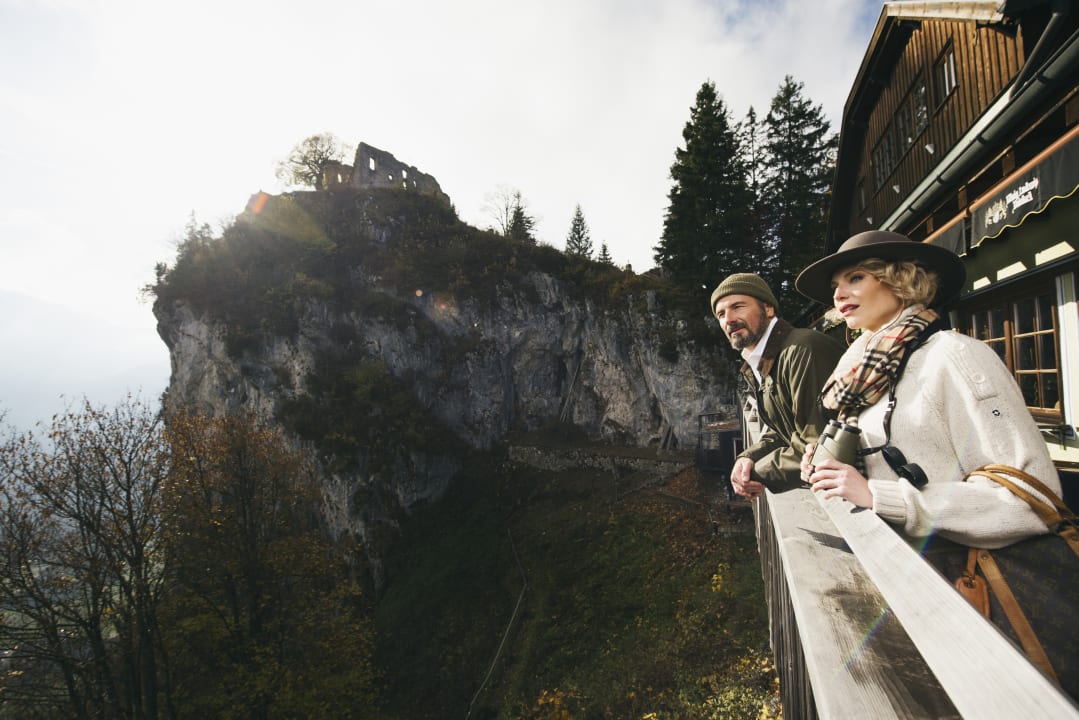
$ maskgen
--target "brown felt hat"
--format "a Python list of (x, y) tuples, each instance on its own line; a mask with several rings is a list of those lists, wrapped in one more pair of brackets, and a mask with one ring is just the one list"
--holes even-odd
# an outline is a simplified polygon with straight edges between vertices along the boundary
[(799, 274), (795, 282), (796, 289), (805, 296), (824, 305), (831, 305), (833, 297), (831, 279), (836, 272), (870, 258), (891, 261), (908, 260), (936, 273), (940, 279), (933, 305), (938, 305), (952, 300), (961, 290), (966, 278), (965, 268), (960, 258), (953, 252), (945, 248), (927, 243), (914, 241), (904, 235), (888, 231), (873, 230), (856, 234), (844, 242), (836, 252), (812, 263)]

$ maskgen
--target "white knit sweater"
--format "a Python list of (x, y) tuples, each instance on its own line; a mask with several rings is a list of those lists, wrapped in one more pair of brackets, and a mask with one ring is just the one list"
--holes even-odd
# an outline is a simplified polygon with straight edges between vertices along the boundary
[[(937, 532), (954, 541), (980, 547), (999, 548), (1029, 536), (1047, 533), (1047, 528), (1027, 504), (1005, 488), (983, 477), (968, 477), (970, 472), (987, 464), (1006, 464), (1026, 471), (1060, 494), (1059, 478), (1040, 433), (1010, 372), (991, 348), (980, 341), (954, 331), (935, 332), (910, 358), (896, 389), (897, 404), (891, 422), (891, 444), (901, 450), (909, 462), (920, 464), (930, 482), (920, 490), (895, 474), (878, 451), (865, 458), (874, 511), (884, 519), (899, 526), (910, 536), (921, 537)], [(883, 420), (887, 397), (859, 414), (863, 448), (884, 443)], [(839, 364), (841, 368), (859, 360), (869, 337), (864, 335), (854, 342)]]

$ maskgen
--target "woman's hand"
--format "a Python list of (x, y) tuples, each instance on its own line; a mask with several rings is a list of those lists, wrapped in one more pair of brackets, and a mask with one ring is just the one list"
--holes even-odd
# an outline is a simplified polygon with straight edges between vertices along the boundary
[[(873, 496), (866, 479), (857, 469), (850, 465), (838, 462), (832, 458), (819, 463), (808, 478), (814, 492), (820, 491), (824, 493), (824, 498), (839, 497), (844, 498), (856, 506), (870, 508), (873, 504)], [(807, 460), (803, 457), (802, 465), (804, 474)]]
[(801, 472), (800, 477), (803, 482), (809, 484), (809, 479), (813, 468), (811, 461), (816, 448), (816, 443), (808, 443), (800, 462), (800, 468)]

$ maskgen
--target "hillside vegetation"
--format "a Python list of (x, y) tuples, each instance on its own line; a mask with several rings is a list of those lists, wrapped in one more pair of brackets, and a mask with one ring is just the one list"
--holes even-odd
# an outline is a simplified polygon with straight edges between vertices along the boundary
[[(503, 446), (482, 453), (466, 447), (414, 395), (410, 373), (393, 373), (345, 323), (337, 324), (304, 380), (308, 393), (279, 398), (277, 423), (316, 450), (331, 473), (388, 472), (413, 449), (458, 458), (463, 469), (444, 498), (421, 508), (385, 512), (381, 527), (395, 535), (380, 551), (382, 581), (364, 595), (375, 636), (373, 666), (379, 677), (376, 707), (351, 707), (356, 716), (401, 720), (445, 718), (704, 720), (778, 717), (775, 673), (771, 666), (761, 575), (748, 507), (731, 514), (713, 486), (701, 486), (691, 465), (673, 477), (659, 478), (590, 469), (552, 473), (509, 463)], [(672, 318), (654, 340), (660, 356), (672, 363), (680, 348), (695, 347), (728, 371), (732, 364), (720, 351), (724, 337), (706, 322), (699, 290), (469, 227), (445, 203), (413, 193), (347, 190), (262, 197), (216, 239), (207, 228), (190, 227), (173, 268), (161, 267), (153, 291), (160, 306), (184, 305), (221, 323), (230, 355), (251, 359), (270, 338), (297, 338), (304, 313), (312, 304), (339, 318), (354, 314), (407, 328), (441, 359), (467, 355), (478, 340), (467, 334), (434, 338), (439, 330), (409, 301), (422, 293), (450, 293), (460, 301), (497, 304), (509, 289), (528, 295), (528, 273), (547, 273), (596, 313), (617, 312), (655, 300)], [(354, 508), (391, 497), (358, 491), (348, 499)], [(542, 442), (565, 442), (557, 435)]]
[[(643, 305), (646, 293), (654, 293), (663, 307), (687, 317), (681, 340), (717, 348), (717, 333), (705, 323), (700, 289), (681, 283), (672, 283), (581, 256), (567, 255), (556, 248), (508, 239), (492, 231), (473, 228), (460, 220), (451, 206), (429, 196), (390, 189), (338, 190), (256, 197), (244, 212), (216, 238), (208, 226), (189, 225), (173, 266), (158, 265), (158, 280), (149, 290), (162, 306), (181, 300), (199, 311), (228, 323), (230, 348), (237, 354), (256, 343), (262, 332), (292, 336), (305, 301), (317, 301), (341, 311), (352, 311), (406, 324), (416, 322), (415, 314), (403, 299), (394, 301), (387, 292), (404, 299), (418, 293), (448, 293), (459, 300), (496, 301), (500, 290), (530, 287), (523, 279), (533, 271), (557, 276), (571, 297), (590, 300), (599, 312), (621, 307), (627, 300)], [(366, 278), (377, 276), (378, 292), (372, 289)]]
[(714, 480), (701, 484), (693, 467), (642, 488), (638, 475), (620, 477), (594, 470), (554, 473), (507, 465), (474, 468), (451, 496), (410, 520), (389, 565), (387, 586), (373, 609), (378, 639), (376, 663), (384, 674), (383, 709), (386, 718), (609, 718), (686, 719), (778, 717), (777, 682), (767, 645), (767, 620), (758, 558), (748, 506), (730, 510), (718, 503)]

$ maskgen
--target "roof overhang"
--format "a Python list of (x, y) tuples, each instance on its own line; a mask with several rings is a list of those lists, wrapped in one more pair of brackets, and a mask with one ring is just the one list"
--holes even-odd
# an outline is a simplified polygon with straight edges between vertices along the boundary
[(1003, 24), (1030, 8), (1048, 5), (1052, 0), (989, 0), (984, 1), (927, 2), (911, 1), (885, 3), (844, 108), (833, 186), (833, 204), (826, 246), (830, 251), (846, 238), (837, 236), (849, 219), (849, 207), (857, 180), (857, 155), (863, 146), (869, 117), (883, 89), (887, 86), (893, 67), (901, 56), (912, 34), (926, 20), (973, 21), (988, 24)]

